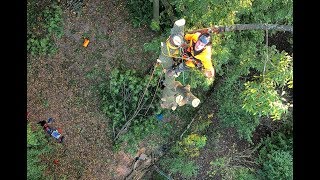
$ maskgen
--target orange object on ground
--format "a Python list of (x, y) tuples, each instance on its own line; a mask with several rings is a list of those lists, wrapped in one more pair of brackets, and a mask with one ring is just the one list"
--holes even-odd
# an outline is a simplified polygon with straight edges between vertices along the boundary
[(83, 45), (85, 47), (87, 47), (89, 43), (89, 39), (85, 38)]
[(56, 158), (53, 162), (55, 164), (59, 164), (59, 162)]

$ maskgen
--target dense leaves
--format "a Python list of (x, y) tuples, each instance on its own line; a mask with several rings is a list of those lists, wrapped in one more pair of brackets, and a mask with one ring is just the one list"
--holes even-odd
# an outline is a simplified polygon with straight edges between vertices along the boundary
[(198, 164), (197, 166), (192, 158), (198, 157), (200, 153), (200, 151), (206, 144), (206, 140), (207, 140), (206, 136), (202, 136), (197, 134), (190, 134), (190, 135), (184, 138), (180, 141), (178, 141), (170, 151), (171, 157), (163, 158), (160, 160), (160, 164), (164, 167), (163, 168), (170, 172), (175, 174), (180, 172), (182, 176), (186, 178), (189, 178), (193, 176), (197, 175), (199, 169)]
[(51, 55), (57, 51), (57, 48), (54, 41), (55, 38), (61, 38), (63, 34), (63, 28), (62, 11), (61, 7), (54, 3), (49, 3), (45, 1), (41, 3), (37, 1), (32, 0), (27, 2), (27, 6), (28, 10), (27, 11), (27, 49), (29, 54), (36, 55)]
[[(274, 30), (251, 30), (247, 31), (227, 32), (222, 34), (212, 35), (212, 62), (216, 70), (215, 82), (209, 81), (197, 70), (193, 70), (182, 73), (177, 79), (184, 84), (190, 84), (196, 95), (203, 99), (208, 98), (213, 100), (218, 109), (216, 114), (222, 127), (232, 127), (236, 129), (240, 138), (245, 139), (253, 145), (252, 137), (262, 118), (268, 118), (268, 120), (283, 120), (286, 115), (291, 112), (289, 107), (292, 107), (293, 73), (292, 54), (279, 49), (280, 45), (270, 43), (269, 39), (277, 34)], [(184, 1), (180, 0), (167, 0), (172, 9), (168, 9), (168, 6), (160, 12), (160, 25), (166, 25), (162, 34), (167, 34), (172, 25), (164, 14), (172, 10), (175, 17), (170, 19), (186, 19), (185, 31), (218, 25), (223, 25), (263, 23), (285, 25), (292, 25), (293, 0), (283, 1), (243, 0), (239, 1), (231, 0), (226, 1), (208, 0), (199, 1), (193, 0)], [(259, 162), (262, 168), (260, 173), (245, 167), (236, 168), (228, 163), (228, 157), (219, 157), (212, 161), (212, 166), (216, 167), (217, 173), (227, 178), (240, 179), (246, 179), (267, 178), (291, 178), (292, 171), (289, 151), (284, 147), (272, 150), (273, 142), (268, 144), (265, 140), (263, 147), (258, 153)], [(173, 173), (180, 173), (186, 177), (190, 177), (196, 173), (196, 166), (190, 164), (187, 158), (198, 157), (200, 148), (206, 143), (206, 137), (192, 134), (186, 136), (182, 141), (178, 142), (170, 152), (171, 159), (165, 158), (162, 162), (163, 168)], [(134, 19), (138, 19), (142, 22), (149, 22), (154, 29), (159, 30), (158, 24), (152, 23), (149, 10), (139, 15), (135, 9)], [(144, 47), (146, 51), (154, 51), (160, 53), (156, 45), (159, 44), (161, 38), (156, 38), (153, 42), (145, 43)], [(176, 113), (185, 119), (190, 119), (190, 114), (196, 112), (185, 106), (184, 110), (179, 109)], [(122, 117), (114, 127), (118, 129), (126, 117)], [(113, 111), (117, 114), (123, 114), (120, 107)], [(288, 42), (292, 49), (291, 37), (285, 37)], [(130, 136), (140, 136), (130, 131)], [(145, 5), (151, 10), (149, 1)], [(292, 144), (288, 144), (287, 148), (292, 149)], [(279, 166), (283, 166), (283, 170), (278, 170)], [(121, 102), (120, 98), (113, 101)], [(136, 132), (140, 132), (136, 126)], [(141, 6), (143, 10), (146, 6)], [(125, 141), (129, 141), (128, 137)]]
[(259, 157), (258, 155), (257, 161), (263, 166), (258, 172), (260, 176), (266, 179), (293, 179), (293, 141), (292, 136), (280, 132), (265, 138), (261, 143), (262, 146), (259, 152)]
[(32, 130), (31, 126), (29, 123), (27, 126), (27, 179), (44, 179), (44, 172), (47, 166), (42, 162), (41, 161), (41, 155), (43, 155), (51, 152), (52, 148), (48, 145), (48, 142), (41, 128), (37, 127), (36, 128), (35, 130)]
[[(161, 72), (157, 67), (153, 75), (154, 76), (149, 75), (142, 77), (134, 70), (128, 70), (124, 72), (121, 72), (117, 69), (112, 71), (110, 78), (107, 82), (100, 85), (100, 89), (102, 100), (102, 110), (111, 120), (114, 138), (117, 137), (118, 133), (122, 133), (116, 141), (116, 148), (120, 147), (121, 143), (123, 142), (127, 143), (128, 147), (126, 150), (133, 154), (135, 153), (138, 148), (138, 143), (149, 135), (152, 134), (161, 134), (165, 136), (169, 132), (170, 126), (168, 125), (164, 125), (158, 122), (155, 115), (161, 112), (159, 105), (160, 89), (158, 85)], [(124, 132), (122, 129), (128, 121), (132, 122), (125, 128)]]
[[(152, 23), (152, 0), (140, 1), (131, 0), (127, 0), (127, 6), (132, 15), (131, 21), (132, 21), (134, 27), (139, 27), (146, 24)], [(151, 26), (154, 27), (156, 26)]]

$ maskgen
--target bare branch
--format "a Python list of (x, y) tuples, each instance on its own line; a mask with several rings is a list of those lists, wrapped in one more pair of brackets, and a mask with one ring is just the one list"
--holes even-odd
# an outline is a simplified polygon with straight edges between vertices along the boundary
[(144, 102), (142, 106), (141, 107), (141, 103), (143, 99), (148, 88), (155, 71), (155, 67), (156, 67), (155, 65), (152, 73), (150, 77), (147, 85), (145, 89), (143, 94), (139, 100), (137, 107), (132, 116), (122, 127), (116, 136), (114, 140), (117, 140), (122, 133), (130, 126), (132, 120), (137, 116), (145, 102)]
[(180, 136), (180, 140), (181, 140), (185, 132), (188, 130), (195, 119), (196, 118), (193, 118), (190, 123), (189, 123), (187, 127), (184, 131)]

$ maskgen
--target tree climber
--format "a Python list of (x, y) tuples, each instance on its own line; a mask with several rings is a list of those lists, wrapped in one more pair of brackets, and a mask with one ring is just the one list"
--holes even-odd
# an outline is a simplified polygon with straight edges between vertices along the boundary
[(211, 48), (210, 35), (211, 31), (210, 29), (206, 29), (192, 34), (188, 34), (188, 33), (184, 35), (184, 39), (187, 43), (181, 43), (183, 49), (182, 58), (173, 58), (174, 64), (172, 68), (167, 71), (167, 75), (170, 76), (174, 75), (178, 76), (181, 72), (188, 70), (195, 67), (202, 71), (207, 78), (213, 78), (215, 74), (215, 71), (211, 61), (211, 54), (212, 56)]

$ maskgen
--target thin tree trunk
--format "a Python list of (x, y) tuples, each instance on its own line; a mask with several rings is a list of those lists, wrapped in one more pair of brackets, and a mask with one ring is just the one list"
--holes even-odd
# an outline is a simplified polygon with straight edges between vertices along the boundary
[(153, 20), (157, 22), (159, 22), (159, 0), (153, 0)]

